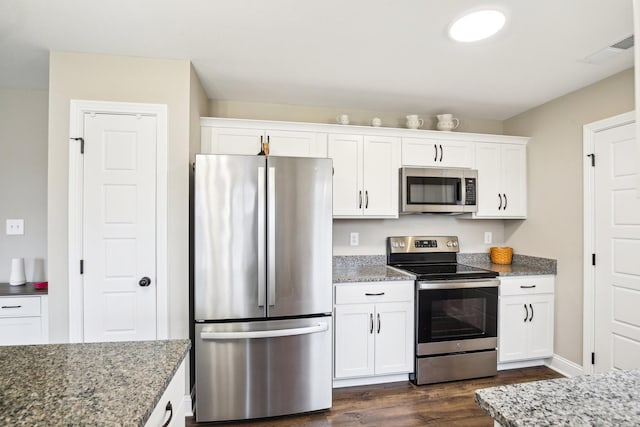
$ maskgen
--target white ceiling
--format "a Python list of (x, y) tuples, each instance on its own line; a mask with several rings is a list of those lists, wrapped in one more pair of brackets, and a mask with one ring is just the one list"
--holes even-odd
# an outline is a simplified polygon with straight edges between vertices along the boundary
[[(0, 5), (0, 88), (47, 88), (48, 51), (56, 50), (192, 60), (209, 98), (432, 114), (446, 111), (465, 117), (502, 120), (633, 66), (633, 48), (600, 64), (586, 63), (582, 59), (632, 34), (632, 0), (231, 0), (1, 0)], [(493, 6), (506, 12), (508, 21), (502, 32), (488, 40), (474, 44), (458, 44), (448, 39), (445, 32), (453, 17), (480, 6)]]

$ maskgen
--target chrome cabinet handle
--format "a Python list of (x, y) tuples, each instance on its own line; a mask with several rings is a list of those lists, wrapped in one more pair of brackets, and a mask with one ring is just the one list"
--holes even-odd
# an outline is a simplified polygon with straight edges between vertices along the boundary
[(373, 313), (370, 313), (370, 334), (374, 333), (373, 332), (374, 323), (373, 322)]
[(368, 205), (369, 199), (368, 194), (368, 190), (366, 190), (365, 193), (365, 209), (368, 209)]
[(527, 306), (528, 305), (524, 304), (525, 311), (525, 315), (524, 322), (527, 322), (529, 315), (528, 311)]
[(377, 293), (365, 293), (366, 296), (380, 296), (385, 295), (385, 292), (381, 292)]
[(503, 210), (506, 210), (507, 208), (507, 202), (508, 202), (507, 198), (506, 193), (503, 193), (504, 201), (504, 206)]
[(3, 306), (0, 308), (4, 309), (19, 308), (23, 307), (20, 305), (13, 305), (11, 306)]
[(377, 332), (379, 335), (381, 328), (381, 322), (380, 315), (381, 314), (377, 313), (377, 323), (378, 323), (377, 328)]
[(437, 162), (438, 155), (438, 151), (437, 146), (438, 145), (434, 144), (434, 154), (435, 152), (434, 158), (434, 162)]
[(167, 427), (169, 426), (173, 416), (173, 410), (171, 402), (169, 401), (166, 406), (165, 408), (165, 412), (169, 412), (169, 417), (166, 422), (161, 426), (163, 427)]
[(443, 150), (442, 145), (439, 145), (440, 149), (440, 160), (438, 161), (442, 162), (443, 158)]
[(529, 304), (530, 312), (531, 310), (531, 315), (529, 319), (529, 322), (531, 322), (533, 318), (534, 314), (534, 311), (532, 305), (533, 304)]
[(498, 193), (499, 199), (499, 205), (498, 210), (501, 210), (502, 208), (502, 197), (500, 193)]
[(359, 194), (359, 209), (363, 208), (362, 207), (362, 192), (360, 189)]

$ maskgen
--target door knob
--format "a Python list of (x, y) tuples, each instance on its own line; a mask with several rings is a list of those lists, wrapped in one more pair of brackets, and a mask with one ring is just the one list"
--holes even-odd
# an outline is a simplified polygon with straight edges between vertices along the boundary
[(139, 282), (139, 286), (144, 287), (146, 287), (150, 285), (151, 284), (151, 280), (150, 278), (145, 276), (146, 277), (141, 278)]

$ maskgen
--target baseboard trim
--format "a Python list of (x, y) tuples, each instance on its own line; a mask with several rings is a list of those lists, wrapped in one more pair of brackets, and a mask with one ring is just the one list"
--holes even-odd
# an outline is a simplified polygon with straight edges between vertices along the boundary
[(546, 361), (551, 359), (532, 359), (534, 360), (529, 360), (509, 362), (498, 363), (497, 367), (498, 371), (505, 370), (522, 368), (538, 366), (543, 366), (548, 365)]
[(338, 388), (365, 385), (380, 384), (394, 382), (407, 382), (409, 381), (407, 372), (406, 374), (401, 374), (378, 376), (357, 378), (343, 379), (333, 379), (333, 388)]
[(583, 367), (567, 359), (560, 356), (554, 354), (554, 355), (545, 365), (554, 370), (568, 377), (580, 376), (584, 374), (584, 370)]
[(193, 416), (193, 412), (192, 401), (191, 396), (188, 394), (184, 396), (183, 404), (185, 409), (184, 411), (185, 417), (191, 417)]

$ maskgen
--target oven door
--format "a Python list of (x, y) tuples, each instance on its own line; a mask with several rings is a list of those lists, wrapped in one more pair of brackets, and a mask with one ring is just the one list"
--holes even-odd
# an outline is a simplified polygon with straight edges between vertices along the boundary
[(416, 311), (416, 332), (417, 356), (495, 349), (497, 345), (498, 279), (481, 280), (418, 282), (417, 286)]

